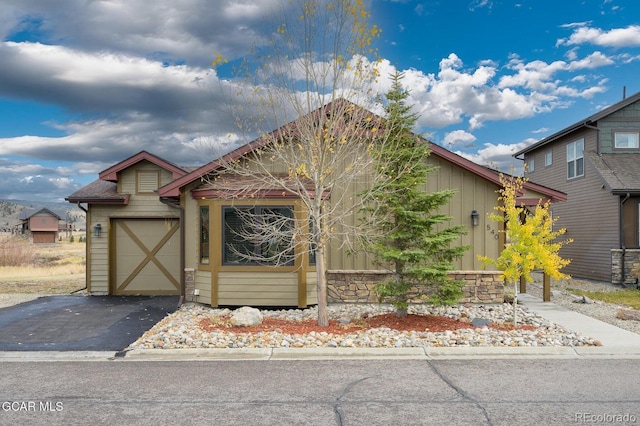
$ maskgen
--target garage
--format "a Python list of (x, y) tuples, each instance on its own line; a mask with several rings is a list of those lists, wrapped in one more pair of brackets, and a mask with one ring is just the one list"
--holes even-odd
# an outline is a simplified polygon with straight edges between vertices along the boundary
[(111, 253), (110, 294), (117, 295), (180, 295), (180, 224), (178, 218), (168, 219), (112, 219), (111, 223), (112, 235)]

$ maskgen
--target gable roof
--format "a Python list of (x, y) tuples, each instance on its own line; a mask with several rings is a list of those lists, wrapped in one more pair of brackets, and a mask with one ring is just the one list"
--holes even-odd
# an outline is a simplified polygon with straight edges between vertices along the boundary
[[(202, 166), (162, 187), (158, 191), (159, 196), (165, 198), (179, 197), (181, 188), (219, 169), (224, 165), (264, 146), (272, 139), (268, 137), (261, 137), (238, 148), (225, 155)], [(500, 172), (481, 166), (432, 142), (428, 141), (432, 155), (439, 157), (497, 185), (501, 187), (500, 178)], [(527, 181), (523, 187), (528, 190), (535, 191), (549, 198), (552, 202), (561, 201), (566, 201), (567, 197), (564, 193)], [(297, 120), (284, 125), (282, 129), (295, 127)], [(272, 137), (286, 130), (276, 129), (268, 135)], [(348, 102), (342, 98), (334, 102)], [(330, 110), (330, 103), (325, 109)], [(382, 117), (375, 116), (382, 121)], [(362, 109), (362, 107), (353, 105), (358, 108)], [(317, 110), (310, 114), (317, 113)]]
[(623, 155), (617, 154), (598, 154), (592, 151), (585, 152), (585, 157), (593, 166), (606, 188), (614, 194), (640, 194), (640, 154), (634, 153), (628, 153)]
[(640, 92), (635, 94), (590, 116), (559, 131), (523, 149), (515, 153), (514, 157), (518, 157), (541, 147), (580, 129), (588, 127), (599, 120), (612, 114), (640, 100)]
[(58, 219), (58, 220), (62, 220), (62, 217), (48, 208), (41, 208), (39, 209), (26, 209), (21, 212), (19, 216), (20, 221), (21, 220), (27, 220), (39, 213), (45, 213)]
[(119, 172), (136, 164), (144, 160), (148, 161), (166, 170), (170, 171), (173, 175), (174, 180), (188, 173), (184, 169), (174, 164), (147, 152), (148, 151), (142, 151), (116, 164), (101, 172), (100, 171), (99, 177), (101, 180), (117, 182), (118, 178), (117, 176)]

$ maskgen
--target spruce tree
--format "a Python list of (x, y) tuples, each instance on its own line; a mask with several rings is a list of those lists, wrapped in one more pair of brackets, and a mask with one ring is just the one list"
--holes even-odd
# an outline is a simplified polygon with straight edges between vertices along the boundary
[(412, 132), (418, 117), (405, 102), (409, 94), (400, 84), (404, 74), (396, 72), (392, 77), (392, 87), (386, 95), (386, 129), (393, 143), (388, 143), (378, 149), (378, 171), (387, 177), (384, 188), (374, 184), (371, 190), (375, 194), (374, 201), (365, 210), (365, 215), (377, 232), (367, 242), (368, 250), (373, 253), (381, 265), (394, 271), (392, 277), (377, 285), (375, 289), (380, 301), (387, 301), (395, 307), (397, 316), (406, 316), (410, 298), (430, 293), (430, 300), (437, 304), (455, 304), (462, 296), (461, 288), (464, 283), (448, 278), (448, 272), (453, 269), (452, 261), (461, 257), (468, 248), (455, 243), (465, 232), (464, 226), (446, 226), (452, 217), (438, 212), (439, 208), (449, 203), (456, 191), (448, 189), (429, 193), (426, 189), (427, 175), (436, 169), (425, 161), (430, 153), (428, 141)]

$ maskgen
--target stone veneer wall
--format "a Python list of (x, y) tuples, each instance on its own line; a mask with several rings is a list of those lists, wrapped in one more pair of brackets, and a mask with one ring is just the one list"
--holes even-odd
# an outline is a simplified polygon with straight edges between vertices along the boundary
[(636, 284), (636, 278), (633, 274), (633, 269), (640, 270), (640, 249), (611, 249), (612, 269), (612, 275), (611, 280), (613, 284), (619, 284), (632, 285)]
[[(327, 290), (329, 303), (378, 303), (377, 297), (373, 290), (374, 285), (390, 276), (389, 272), (370, 270), (329, 270), (327, 274)], [(463, 289), (464, 296), (459, 303), (504, 303), (504, 282), (501, 271), (452, 271), (450, 277), (457, 280), (463, 280), (467, 282)], [(410, 303), (425, 303), (424, 299), (419, 297), (416, 289)]]

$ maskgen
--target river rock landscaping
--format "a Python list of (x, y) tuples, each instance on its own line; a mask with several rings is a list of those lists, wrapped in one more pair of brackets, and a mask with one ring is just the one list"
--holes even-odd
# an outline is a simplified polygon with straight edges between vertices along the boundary
[(273, 348), (277, 347), (300, 348), (310, 347), (381, 348), (425, 347), (554, 346), (599, 346), (600, 342), (587, 336), (567, 330), (522, 307), (518, 307), (518, 326), (513, 327), (513, 306), (509, 304), (483, 305), (461, 305), (442, 307), (427, 305), (411, 305), (408, 318), (397, 318), (392, 307), (388, 305), (356, 304), (329, 305), (330, 327), (317, 327), (317, 308), (281, 310), (261, 310), (262, 320), (257, 326), (232, 326), (230, 319), (232, 311), (228, 309), (217, 309), (197, 304), (189, 303), (163, 319), (127, 349), (228, 348)]

